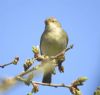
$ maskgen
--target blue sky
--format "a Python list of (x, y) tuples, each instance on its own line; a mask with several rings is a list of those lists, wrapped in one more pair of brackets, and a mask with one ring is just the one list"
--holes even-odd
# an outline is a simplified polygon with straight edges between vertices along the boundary
[[(75, 79), (78, 77), (82, 76), (86, 76), (88, 77), (88, 81), (86, 82), (84, 86), (80, 87), (83, 93), (83, 95), (92, 95), (94, 90), (96, 89), (96, 87), (100, 85), (100, 69), (99, 71), (100, 63), (100, 32), (100, 1), (98, 0), (46, 0), (0, 0), (0, 64), (9, 63), (17, 54), (20, 58), (20, 63), (16, 66), (12, 66), (14, 65), (4, 68), (6, 69), (0, 69), (0, 76), (14, 76), (23, 71), (23, 64), (27, 58), (31, 58), (33, 57), (32, 48), (33, 45), (39, 45), (40, 41), (41, 34), (43, 33), (44, 29), (44, 20), (49, 17), (52, 16), (56, 17), (61, 23), (63, 27), (68, 34), (69, 38), (69, 45), (74, 43), (74, 48), (67, 53), (66, 54), (66, 60), (63, 64), (65, 68), (65, 70), (64, 74), (60, 74), (57, 70), (57, 74), (53, 77), (53, 83), (60, 83), (65, 82), (63, 83), (69, 84)], [(53, 88), (40, 86), (40, 91), (35, 95), (44, 95), (42, 94), (50, 95), (55, 93), (58, 94), (67, 95), (71, 95), (69, 91), (67, 89), (61, 88)], [(28, 93), (27, 92), (31, 91), (31, 87), (28, 87), (22, 84), (14, 89), (11, 90), (5, 94), (4, 95), (25, 95)], [(36, 78), (33, 80), (40, 81), (41, 81), (42, 77), (41, 76)]]

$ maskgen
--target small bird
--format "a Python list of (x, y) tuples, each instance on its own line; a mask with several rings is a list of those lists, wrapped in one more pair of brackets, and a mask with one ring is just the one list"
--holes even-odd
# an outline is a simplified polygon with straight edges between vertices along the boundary
[[(45, 20), (45, 29), (41, 37), (40, 42), (40, 51), (42, 55), (45, 55), (51, 57), (49, 56), (54, 56), (61, 52), (62, 51), (67, 47), (68, 41), (68, 36), (67, 34), (63, 29), (60, 23), (56, 18), (52, 17), (48, 18)], [(51, 71), (48, 72), (44, 70), (44, 73), (42, 82), (45, 83), (51, 83), (51, 79), (53, 71), (52, 72), (52, 68)], [(57, 60), (57, 64), (58, 64), (59, 71), (61, 71), (62, 63), (64, 61), (65, 57), (66, 56), (63, 56), (63, 60), (62, 61), (62, 57), (61, 60)], [(49, 66), (48, 68), (50, 68)]]

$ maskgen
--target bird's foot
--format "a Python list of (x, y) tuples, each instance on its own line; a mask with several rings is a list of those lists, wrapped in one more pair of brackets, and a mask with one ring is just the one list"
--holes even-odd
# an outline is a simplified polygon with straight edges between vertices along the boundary
[(64, 68), (65, 67), (61, 66), (59, 68), (60, 73), (64, 73)]

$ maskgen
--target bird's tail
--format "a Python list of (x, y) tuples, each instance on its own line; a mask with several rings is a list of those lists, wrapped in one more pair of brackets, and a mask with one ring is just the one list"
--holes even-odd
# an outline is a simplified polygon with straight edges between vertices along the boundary
[(45, 83), (51, 83), (51, 82), (52, 78), (51, 80), (52, 76), (52, 72), (47, 72), (49, 73), (44, 72), (43, 78), (42, 82)]
[(54, 74), (55, 68), (54, 64), (53, 66), (51, 61), (49, 61), (49, 63), (46, 63), (43, 71), (44, 71), (43, 79), (42, 82), (45, 83), (51, 83), (52, 79), (52, 74)]

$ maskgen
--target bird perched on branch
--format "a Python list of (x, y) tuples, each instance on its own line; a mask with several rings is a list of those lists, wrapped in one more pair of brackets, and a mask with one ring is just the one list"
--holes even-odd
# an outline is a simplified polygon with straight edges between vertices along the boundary
[[(67, 34), (63, 29), (60, 23), (56, 18), (52, 17), (49, 18), (45, 20), (45, 29), (41, 37), (40, 44), (40, 48), (41, 54), (49, 56), (54, 56), (61, 52), (62, 51), (67, 47), (68, 42), (68, 38)], [(44, 74), (42, 82), (47, 83), (51, 83), (52, 71), (52, 69), (49, 65), (48, 69), (51, 68), (51, 71), (50, 69), (48, 73), (47, 69), (46, 72), (44, 69)], [(58, 64), (58, 68), (61, 73), (62, 71), (62, 62), (63, 62), (65, 58), (64, 54), (59, 60), (57, 58), (56, 60), (56, 64)]]

